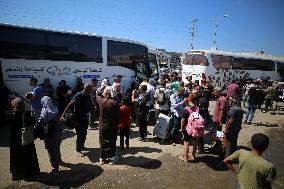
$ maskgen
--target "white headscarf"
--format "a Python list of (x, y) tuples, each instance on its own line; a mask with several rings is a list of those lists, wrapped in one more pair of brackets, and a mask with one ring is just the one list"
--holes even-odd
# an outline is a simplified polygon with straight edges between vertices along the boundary
[(108, 80), (107, 79), (103, 79), (101, 83), (101, 88), (109, 86), (108, 85)]
[(105, 97), (107, 97), (107, 94), (110, 94), (110, 96), (113, 92), (113, 88), (111, 86), (107, 86), (104, 90), (102, 95)]
[(101, 83), (101, 85), (97, 90), (97, 92), (103, 92), (103, 90), (107, 87), (109, 82), (108, 81), (107, 79), (103, 79)]
[(57, 116), (58, 112), (58, 110), (57, 106), (51, 98), (47, 96), (44, 96), (41, 100), (42, 108), (41, 112), (41, 116), (44, 120), (45, 121), (49, 121)]

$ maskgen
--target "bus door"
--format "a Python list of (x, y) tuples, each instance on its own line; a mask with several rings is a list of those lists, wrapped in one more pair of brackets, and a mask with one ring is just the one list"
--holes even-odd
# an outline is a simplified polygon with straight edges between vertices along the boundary
[(152, 78), (158, 80), (159, 78), (159, 70), (156, 56), (157, 55), (153, 54), (148, 53), (147, 55), (148, 71), (148, 78)]
[(145, 61), (134, 61), (134, 63), (135, 77), (140, 81), (138, 82), (142, 82), (144, 78), (148, 76), (147, 71), (147, 67)]

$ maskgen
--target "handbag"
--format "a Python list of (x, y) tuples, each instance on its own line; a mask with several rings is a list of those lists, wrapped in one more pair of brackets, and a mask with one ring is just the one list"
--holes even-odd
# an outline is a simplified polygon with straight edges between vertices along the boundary
[(22, 140), (22, 145), (27, 145), (31, 144), (34, 140), (34, 128), (31, 126), (27, 126), (29, 127), (23, 127), (21, 131), (22, 133), (21, 142)]

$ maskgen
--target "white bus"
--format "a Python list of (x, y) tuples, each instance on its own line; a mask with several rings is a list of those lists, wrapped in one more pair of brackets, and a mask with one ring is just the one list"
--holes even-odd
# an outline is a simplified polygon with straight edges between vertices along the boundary
[(182, 57), (182, 79), (185, 80), (189, 76), (191, 76), (193, 81), (198, 80), (200, 83), (202, 79), (206, 79), (216, 87), (225, 87), (234, 79), (238, 80), (247, 78), (258, 79), (268, 79), (280, 81), (284, 79), (284, 63), (275, 57), (268, 55), (253, 53), (237, 53), (227, 52), (212, 50), (195, 50), (185, 53)]
[(61, 31), (6, 24), (0, 24), (0, 64), (2, 68), (3, 78), (4, 84), (14, 93), (22, 96), (27, 92), (31, 90), (28, 83), (29, 78), (33, 77), (37, 78), (40, 84), (44, 78), (49, 78), (54, 88), (58, 86), (59, 81), (66, 80), (68, 84), (72, 89), (75, 85), (76, 76), (81, 77), (84, 83), (89, 82), (93, 78), (100, 80), (107, 78), (112, 82), (115, 76), (121, 75), (124, 93), (135, 78), (141, 79), (145, 77), (152, 78), (159, 78), (160, 74), (159, 70), (158, 57), (159, 51), (144, 44), (133, 40), (103, 36), (87, 33)]

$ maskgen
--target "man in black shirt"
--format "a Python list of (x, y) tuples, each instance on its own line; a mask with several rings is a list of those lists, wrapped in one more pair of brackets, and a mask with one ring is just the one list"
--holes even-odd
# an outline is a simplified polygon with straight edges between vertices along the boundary
[(74, 124), (77, 136), (76, 147), (76, 152), (82, 154), (82, 150), (84, 149), (84, 144), (86, 139), (88, 124), (88, 115), (90, 111), (91, 107), (91, 94), (93, 90), (93, 85), (89, 83), (88, 83), (84, 85), (84, 90), (76, 94), (71, 101), (67, 106), (61, 116), (60, 121), (63, 122), (65, 113), (72, 107), (75, 106), (75, 110), (74, 112), (75, 116), (75, 120), (76, 120)]

